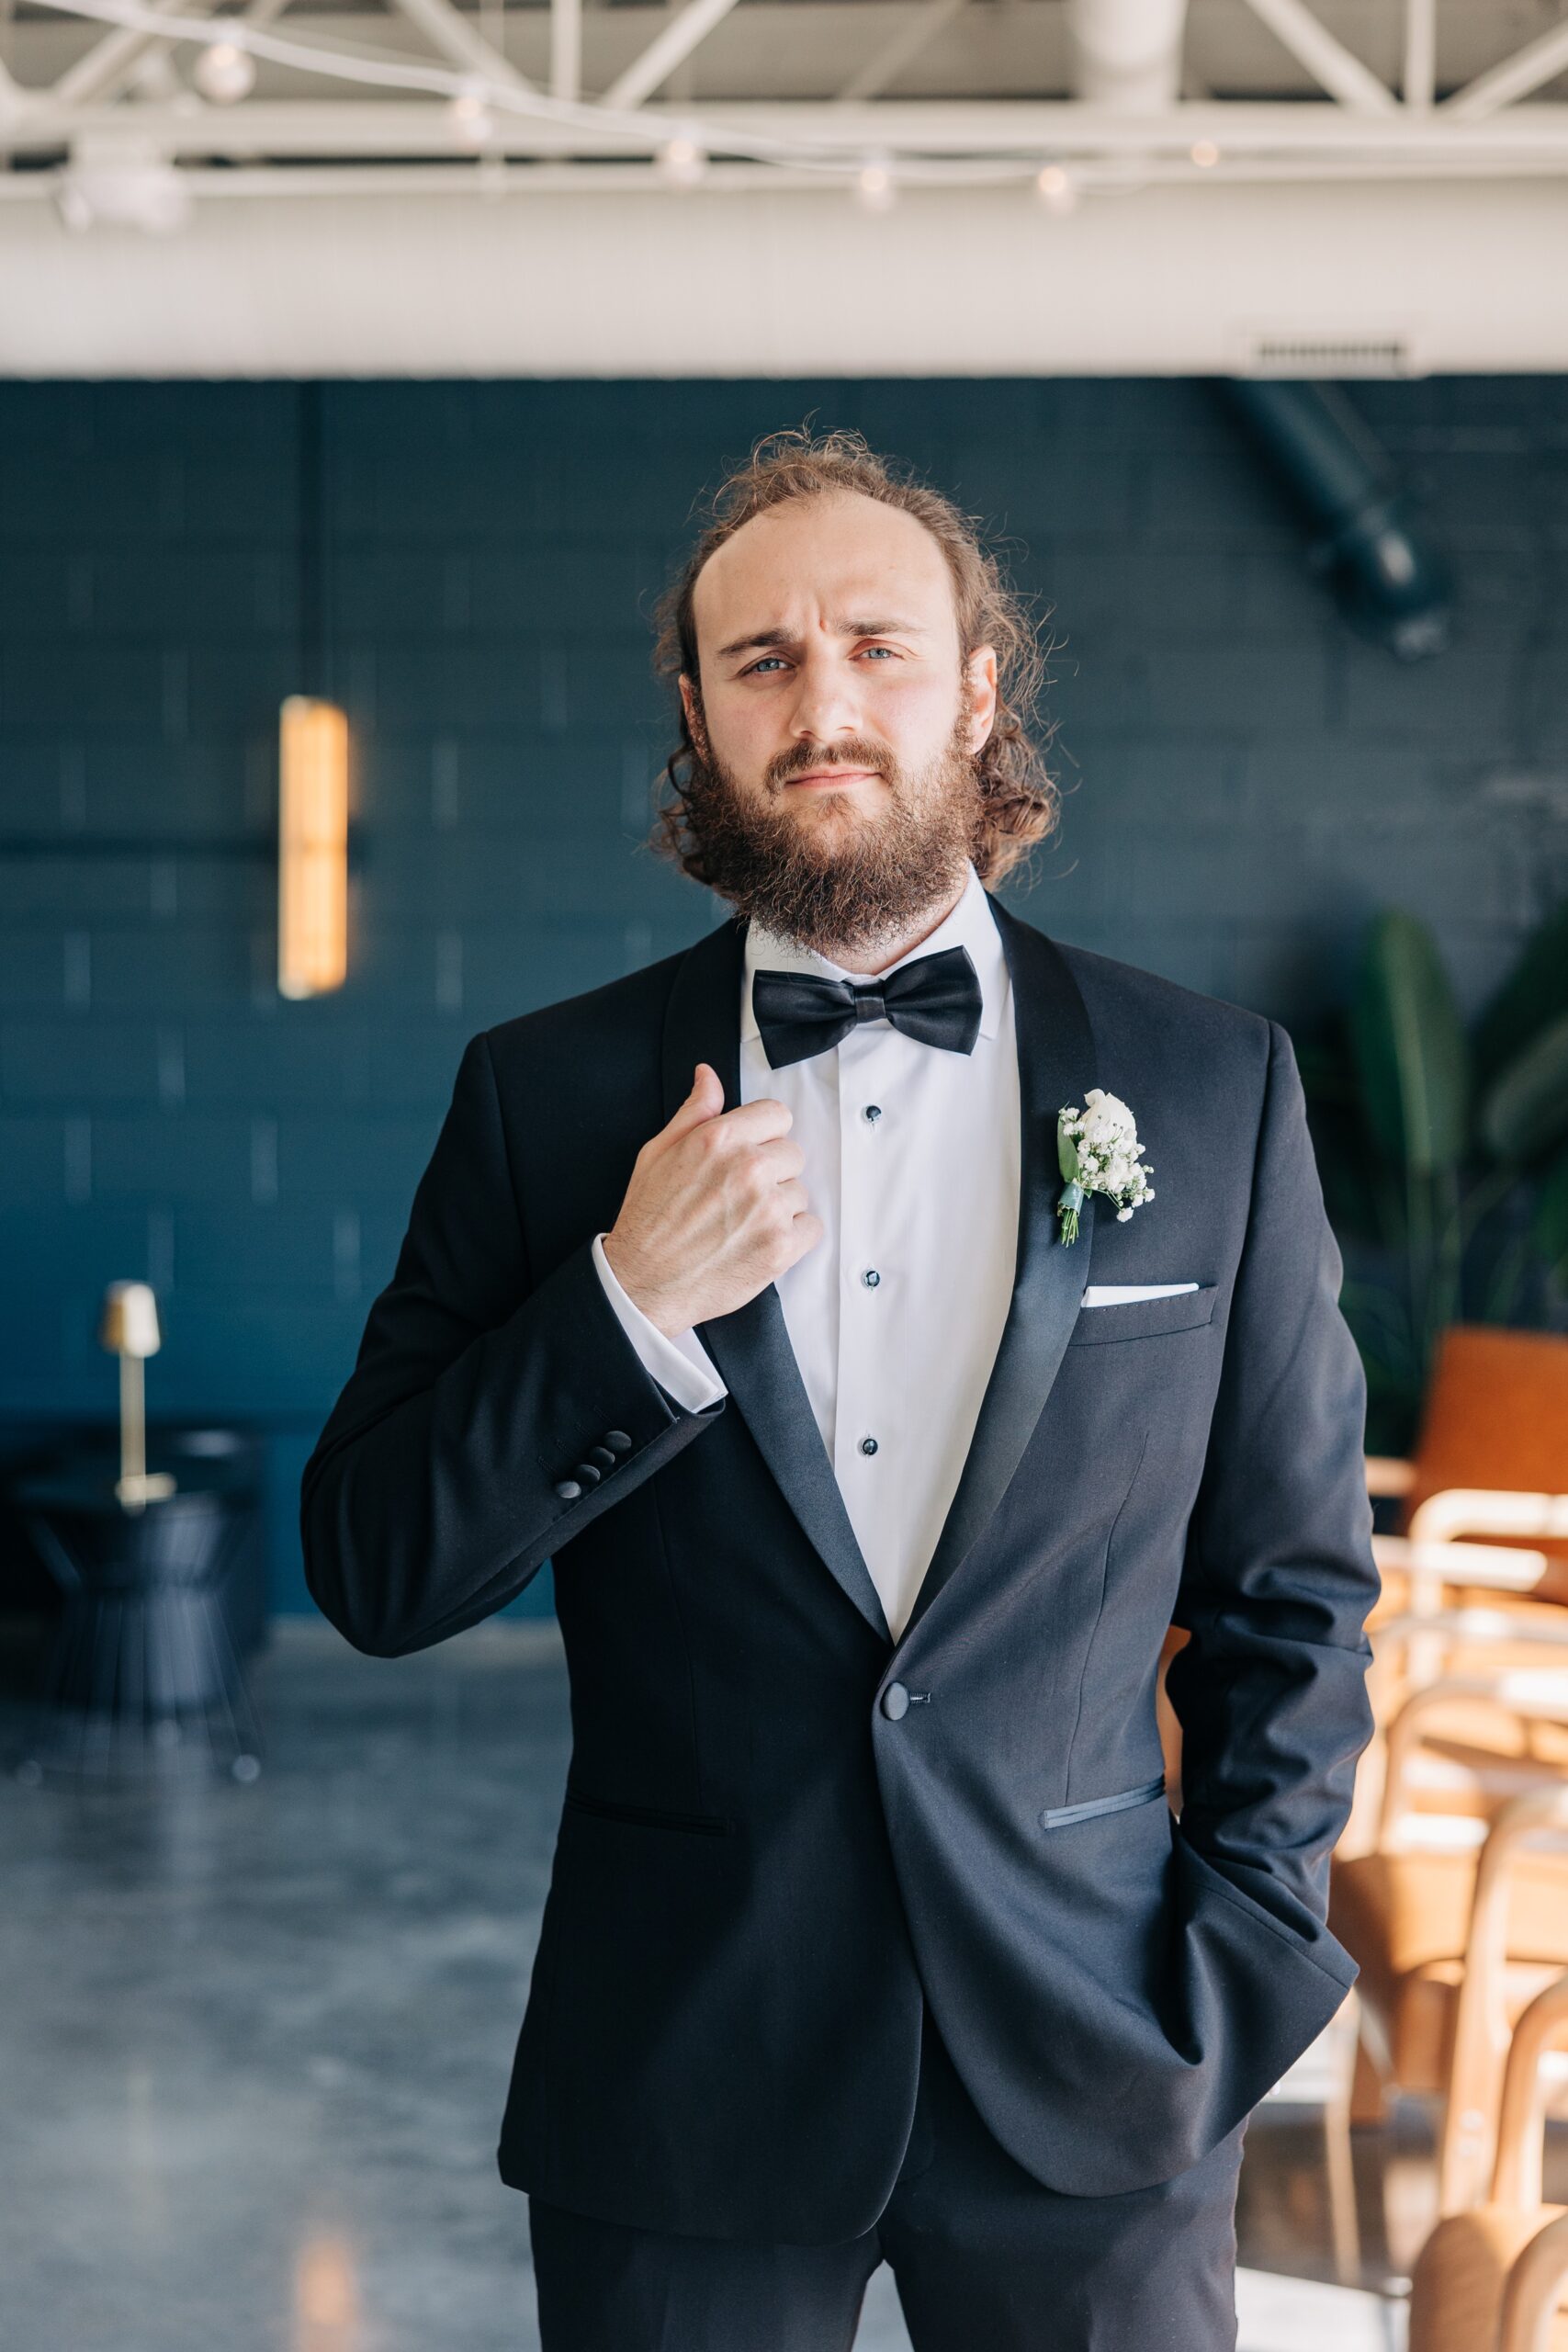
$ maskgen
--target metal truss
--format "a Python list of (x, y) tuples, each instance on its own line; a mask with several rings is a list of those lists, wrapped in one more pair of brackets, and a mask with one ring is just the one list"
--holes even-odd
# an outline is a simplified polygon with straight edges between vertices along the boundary
[(174, 227), (191, 195), (303, 195), (333, 190), (637, 188), (849, 183), (874, 209), (893, 202), (900, 187), (1034, 182), (1048, 205), (1167, 182), (1546, 177), (1568, 173), (1568, 103), (1550, 86), (1568, 74), (1568, 21), (1558, 0), (1522, 0), (1540, 28), (1517, 46), (1521, 0), (1465, 0), (1438, 17), (1438, 0), (678, 0), (671, 6), (437, 0), (247, 1), (222, 10), (199, 0), (17, 0), (0, 24), (0, 196), (38, 194), (40, 174), (55, 181), (72, 226), (107, 216)]

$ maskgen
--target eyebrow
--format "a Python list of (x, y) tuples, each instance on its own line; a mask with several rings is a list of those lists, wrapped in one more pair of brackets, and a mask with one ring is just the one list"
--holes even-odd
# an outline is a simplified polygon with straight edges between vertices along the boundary
[[(907, 620), (885, 619), (851, 619), (839, 624), (834, 634), (853, 639), (895, 635), (918, 637), (928, 633), (919, 626)], [(787, 646), (796, 641), (792, 632), (782, 627), (760, 631), (727, 644), (718, 650), (718, 658), (725, 659), (746, 651)]]

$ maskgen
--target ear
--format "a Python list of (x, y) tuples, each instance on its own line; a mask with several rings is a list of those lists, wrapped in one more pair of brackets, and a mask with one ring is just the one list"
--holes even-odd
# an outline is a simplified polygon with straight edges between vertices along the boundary
[(702, 757), (706, 758), (705, 732), (700, 690), (688, 674), (682, 672), (679, 676), (678, 684), (688, 732), (694, 746)]
[(967, 747), (972, 754), (977, 753), (988, 740), (995, 723), (998, 699), (997, 658), (994, 648), (987, 644), (976, 648), (966, 659), (964, 667), (968, 703), (969, 731)]

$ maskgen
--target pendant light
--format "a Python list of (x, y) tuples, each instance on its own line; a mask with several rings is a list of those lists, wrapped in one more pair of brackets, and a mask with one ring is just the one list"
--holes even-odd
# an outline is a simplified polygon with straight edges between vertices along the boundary
[(326, 696), (325, 602), (322, 586), (325, 549), (321, 412), (322, 386), (310, 381), (299, 386), (298, 565), (301, 691), (288, 695), (281, 705), (279, 747), (278, 989), (287, 998), (305, 999), (343, 986), (347, 972), (348, 735), (346, 713)]

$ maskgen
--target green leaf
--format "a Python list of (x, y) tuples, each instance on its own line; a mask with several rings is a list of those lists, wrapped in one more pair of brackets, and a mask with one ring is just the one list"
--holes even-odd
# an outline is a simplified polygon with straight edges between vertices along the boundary
[(1476, 1068), (1488, 1079), (1495, 1078), (1542, 1030), (1568, 1012), (1568, 900), (1542, 921), (1527, 944), (1518, 961), (1482, 1014), (1475, 1034)]
[(1561, 1286), (1568, 1283), (1568, 1147), (1558, 1153), (1539, 1187), (1532, 1219), (1532, 1239), (1548, 1266), (1552, 1281)]
[(1427, 1173), (1455, 1164), (1464, 1147), (1471, 1087), (1469, 1048), (1457, 1004), (1431, 933), (1417, 919), (1401, 910), (1389, 909), (1373, 923), (1365, 947), (1350, 1010), (1350, 1036), (1369, 1125), (1384, 1157), (1416, 1172)]
[(1533, 1161), (1568, 1133), (1568, 1012), (1538, 1035), (1509, 1064), (1487, 1091), (1481, 1107), (1480, 1126), (1486, 1146), (1497, 1159), (1517, 1162)]

